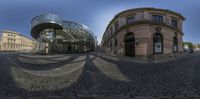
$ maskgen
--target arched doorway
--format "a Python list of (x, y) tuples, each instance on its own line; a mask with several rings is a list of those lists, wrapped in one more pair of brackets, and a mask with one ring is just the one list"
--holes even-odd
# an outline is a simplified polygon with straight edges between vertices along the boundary
[(153, 41), (154, 51), (153, 49), (154, 53), (155, 54), (162, 54), (163, 52), (163, 38), (162, 34), (158, 33), (155, 33), (153, 37)]
[(125, 42), (125, 56), (134, 57), (135, 57), (135, 37), (133, 33), (127, 33), (124, 40)]

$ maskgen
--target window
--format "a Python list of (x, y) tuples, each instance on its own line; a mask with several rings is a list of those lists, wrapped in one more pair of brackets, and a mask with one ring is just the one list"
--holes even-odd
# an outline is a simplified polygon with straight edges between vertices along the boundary
[(156, 33), (156, 35), (155, 33), (153, 38), (154, 44), (154, 52), (155, 54), (159, 54), (163, 53), (163, 38), (161, 34)]
[(115, 40), (115, 46), (119, 45), (118, 44), (116, 37)]
[(127, 24), (132, 23), (135, 21), (134, 17), (133, 16), (128, 18), (127, 19)]
[(177, 37), (174, 37), (173, 40), (173, 52), (178, 52), (178, 41)]
[(155, 22), (163, 22), (163, 16), (159, 15), (152, 15), (152, 20)]
[(119, 27), (117, 26), (119, 26), (118, 21), (115, 23), (115, 33), (117, 31)]
[(114, 33), (113, 32), (112, 25), (110, 28), (110, 34)]
[(112, 41), (110, 39), (110, 47), (112, 47)]
[(171, 20), (171, 24), (173, 27), (177, 27), (177, 20), (173, 19)]
[(111, 35), (111, 34), (110, 30), (107, 31), (108, 37), (112, 36)]

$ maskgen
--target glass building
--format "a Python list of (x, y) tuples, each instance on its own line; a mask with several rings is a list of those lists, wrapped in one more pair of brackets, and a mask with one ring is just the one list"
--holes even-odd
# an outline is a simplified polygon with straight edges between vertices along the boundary
[(95, 37), (92, 31), (86, 26), (82, 24), (76, 22), (70, 21), (63, 21), (61, 17), (59, 15), (51, 14), (45, 14), (43, 15), (39, 15), (32, 19), (31, 24), (31, 33), (32, 37), (38, 41), (35, 51), (37, 53), (67, 53), (82, 52), (93, 51), (95, 48)]

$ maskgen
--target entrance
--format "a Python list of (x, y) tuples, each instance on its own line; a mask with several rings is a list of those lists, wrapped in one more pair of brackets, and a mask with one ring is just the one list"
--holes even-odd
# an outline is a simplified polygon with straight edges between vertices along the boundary
[(127, 33), (127, 35), (125, 37), (125, 56), (134, 57), (135, 57), (135, 38), (133, 33)]

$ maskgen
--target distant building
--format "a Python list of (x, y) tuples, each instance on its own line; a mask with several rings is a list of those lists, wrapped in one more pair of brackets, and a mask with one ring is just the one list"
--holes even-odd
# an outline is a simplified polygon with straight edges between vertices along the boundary
[(0, 42), (0, 51), (8, 51), (23, 52), (31, 52), (34, 48), (36, 44), (36, 41), (27, 37), (24, 36), (17, 32), (12, 31), (8, 30), (3, 30), (1, 31)]
[(189, 50), (189, 45), (188, 44), (184, 44), (184, 48), (185, 50)]
[(166, 9), (148, 8), (137, 8), (135, 9), (131, 9), (123, 11), (117, 14), (110, 22), (107, 26), (102, 38), (101, 47), (105, 52), (113, 54), (131, 57), (133, 57), (145, 59), (152, 58), (152, 56), (161, 57), (165, 56), (169, 57), (172, 53), (178, 53), (183, 52), (183, 40), (182, 38), (184, 34), (182, 30), (182, 26), (185, 19), (181, 14)]
[(96, 51), (98, 47), (98, 43), (97, 36), (95, 36), (95, 47)]
[(193, 44), (194, 50), (195, 51), (200, 51), (200, 44)]

